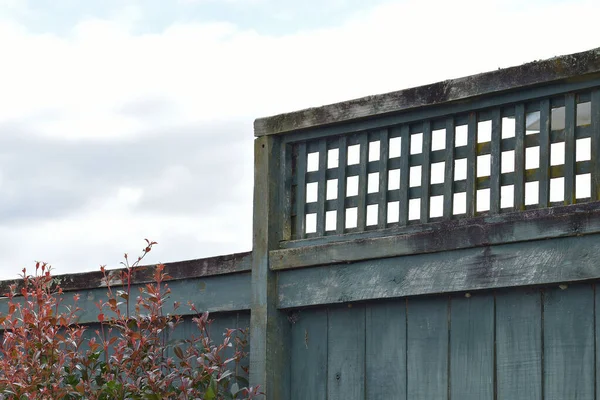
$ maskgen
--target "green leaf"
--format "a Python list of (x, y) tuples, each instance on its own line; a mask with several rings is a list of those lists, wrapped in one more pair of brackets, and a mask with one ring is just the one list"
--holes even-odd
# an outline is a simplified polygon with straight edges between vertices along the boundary
[(212, 400), (216, 399), (216, 394), (217, 390), (216, 386), (216, 382), (212, 377), (211, 380), (205, 394), (204, 400)]

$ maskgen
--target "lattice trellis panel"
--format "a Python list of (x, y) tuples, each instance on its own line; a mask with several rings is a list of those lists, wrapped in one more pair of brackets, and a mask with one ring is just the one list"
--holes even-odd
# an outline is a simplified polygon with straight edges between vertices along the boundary
[(600, 88), (589, 91), (503, 106), (481, 111), (349, 134), (296, 142), (289, 146), (291, 162), (291, 175), (286, 195), (290, 197), (291, 239), (299, 239), (426, 223), (433, 221), (571, 204), (600, 199)]

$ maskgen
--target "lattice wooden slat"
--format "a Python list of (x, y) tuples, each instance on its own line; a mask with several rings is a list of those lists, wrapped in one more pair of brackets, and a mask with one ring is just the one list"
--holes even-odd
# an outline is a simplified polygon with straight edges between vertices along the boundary
[[(600, 89), (510, 104), (488, 109), (353, 133), (298, 142), (286, 147), (294, 159), (285, 163), (293, 165), (291, 176), (287, 178), (289, 203), (292, 239), (301, 239), (426, 223), (443, 219), (463, 218), (594, 200), (600, 200)], [(335, 153), (337, 160), (330, 160), (330, 155)], [(400, 147), (391, 149), (391, 142)]]

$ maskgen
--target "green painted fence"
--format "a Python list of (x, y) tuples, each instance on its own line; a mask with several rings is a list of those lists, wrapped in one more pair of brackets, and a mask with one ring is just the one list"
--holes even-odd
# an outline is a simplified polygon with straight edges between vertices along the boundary
[[(256, 120), (253, 250), (249, 253), (167, 264), (174, 300), (190, 301), (215, 314), (217, 328), (250, 326), (250, 382), (262, 385), (268, 399), (597, 399), (600, 395), (598, 328), (596, 287), (600, 274), (600, 49), (430, 85)], [(95, 324), (94, 300), (105, 292), (98, 273), (62, 277), (67, 290), (81, 292), (85, 305), (81, 320)], [(150, 268), (141, 268), (134, 279), (138, 285), (151, 280)], [(186, 325), (174, 335), (186, 336), (190, 327)]]
[(478, 75), (257, 120), (255, 124), (255, 199), (252, 286), (250, 380), (266, 384), (268, 399), (596, 399), (597, 386), (596, 284), (600, 271), (600, 48), (585, 52)]

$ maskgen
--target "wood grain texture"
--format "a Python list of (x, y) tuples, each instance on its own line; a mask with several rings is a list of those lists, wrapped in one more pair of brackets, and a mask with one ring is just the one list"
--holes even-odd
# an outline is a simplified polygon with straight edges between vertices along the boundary
[[(251, 279), (250, 272), (235, 274), (211, 276), (204, 278), (172, 281), (168, 283), (172, 291), (169, 302), (165, 303), (163, 310), (166, 313), (174, 313), (173, 302), (185, 304), (189, 301), (196, 305), (198, 309), (211, 312), (221, 312), (243, 310), (249, 310), (251, 301)], [(86, 290), (79, 290), (80, 299), (77, 304), (82, 309), (79, 313), (79, 323), (85, 324), (97, 321), (98, 310), (95, 303), (100, 300), (107, 301), (107, 288), (95, 288)], [(62, 307), (74, 306), (73, 292), (66, 292), (63, 297)], [(0, 313), (6, 313), (8, 298), (0, 298)], [(186, 307), (180, 307), (176, 312), (180, 315), (190, 315), (194, 314)], [(141, 285), (133, 285), (130, 293), (138, 293)], [(23, 301), (19, 296), (16, 301)]]
[(408, 222), (408, 213), (409, 191), (410, 184), (409, 180), (410, 164), (410, 157), (411, 137), (408, 125), (405, 125), (400, 128), (401, 145), (400, 168), (399, 217), (399, 225), (404, 227)]
[(570, 93), (565, 96), (565, 127), (564, 131), (565, 143), (564, 185), (564, 204), (574, 204), (576, 201), (576, 192), (575, 181), (576, 169), (575, 138), (576, 114), (576, 101), (575, 94)]
[(292, 334), (290, 367), (291, 371), (291, 388), (290, 399), (295, 400), (325, 400), (327, 396), (327, 374), (328, 334), (328, 314), (326, 309), (315, 309), (304, 312), (299, 312), (292, 314), (293, 321), (291, 330)]
[(388, 182), (389, 146), (388, 129), (384, 129), (379, 132), (380, 145), (379, 174), (378, 190), (379, 194), (378, 209), (378, 215), (377, 224), (379, 229), (383, 229), (387, 227), (388, 211), (387, 197), (388, 187)]
[(367, 200), (367, 193), (368, 185), (367, 181), (368, 177), (367, 171), (369, 152), (369, 143), (367, 134), (365, 133), (358, 137), (358, 143), (360, 147), (358, 182), (357, 227), (359, 231), (364, 231), (366, 226)]
[(406, 302), (402, 300), (388, 302), (367, 304), (366, 311), (366, 399), (374, 400), (383, 399), (390, 399), (405, 400), (407, 387), (406, 350)]
[(449, 310), (447, 298), (438, 297), (436, 298), (409, 299), (407, 310), (407, 399), (415, 400), (448, 399), (448, 314)]
[[(251, 271), (252, 252), (244, 252), (198, 259), (164, 263), (164, 271), (169, 277), (169, 283), (173, 281), (207, 277), (215, 275), (224, 275)], [(103, 274), (99, 271), (79, 273), (56, 275), (55, 280), (60, 283), (62, 289), (66, 292), (72, 291), (91, 290), (95, 288), (106, 288), (106, 283)], [(154, 282), (154, 276), (156, 265), (144, 265), (135, 268), (132, 278), (132, 284), (139, 285)], [(12, 284), (16, 284), (19, 293), (22, 283), (22, 279), (0, 281), (0, 295), (8, 293)], [(110, 271), (115, 277), (119, 276), (123, 269), (116, 269)], [(120, 283), (116, 279), (115, 284)]]
[(430, 161), (432, 141), (432, 136), (431, 121), (425, 121), (423, 124), (423, 144), (422, 153), (423, 157), (421, 171), (421, 188), (420, 211), (420, 223), (426, 223), (429, 221), (430, 211), (430, 194), (431, 172), (431, 161)]
[(329, 308), (328, 343), (327, 350), (328, 357), (327, 380), (327, 400), (363, 399), (365, 394), (365, 308), (361, 305), (355, 305), (351, 307), (345, 306)]
[(544, 291), (544, 391), (544, 399), (550, 400), (569, 399), (593, 400), (595, 395), (595, 376), (594, 353), (595, 349), (594, 324), (594, 294), (593, 287), (589, 284), (558, 287)]
[(515, 162), (514, 167), (514, 196), (513, 207), (515, 211), (521, 211), (525, 209), (525, 138), (526, 130), (525, 109), (524, 104), (517, 104), (515, 107), (515, 141), (514, 158)]
[(444, 187), (443, 196), (444, 194), (444, 209), (443, 213), (444, 219), (449, 220), (451, 219), (453, 214), (454, 174), (455, 165), (454, 164), (455, 138), (455, 125), (453, 117), (446, 118), (445, 168)]
[(541, 209), (462, 220), (445, 221), (428, 224), (424, 226), (393, 232), (388, 232), (388, 236), (363, 237), (359, 239), (327, 243), (319, 245), (279, 249), (270, 253), (270, 269), (278, 270), (356, 261), (396, 256), (421, 254), (515, 242), (600, 233), (600, 203), (588, 203), (578, 205)]
[(597, 261), (600, 257), (600, 247), (596, 245), (600, 239), (600, 235), (564, 238), (500, 245), (438, 253), (371, 260), (346, 264), (331, 265), (319, 268), (303, 268), (279, 272), (279, 307), (285, 308), (373, 299), (444, 293), (459, 291), (548, 284), (557, 282), (576, 281), (600, 278)]
[(592, 131), (591, 140), (591, 158), (593, 167), (592, 168), (591, 178), (592, 184), (591, 196), (593, 201), (600, 200), (600, 89), (596, 89), (592, 91), (591, 98), (591, 127)]
[(259, 119), (254, 122), (254, 136), (272, 135), (325, 125), (337, 124), (367, 117), (384, 116), (391, 113), (463, 100), (487, 94), (497, 93), (509, 90), (516, 90), (545, 83), (549, 83), (580, 75), (600, 72), (600, 49), (594, 49), (585, 52), (563, 56), (547, 60), (534, 62), (523, 65), (472, 76), (440, 82), (433, 84), (380, 95), (371, 96), (335, 104)]
[(492, 114), (491, 141), (491, 165), (490, 188), (490, 214), (496, 214), (500, 212), (500, 187), (501, 165), (501, 151), (502, 129), (502, 125), (501, 110), (497, 108), (493, 110)]
[(328, 155), (326, 138), (319, 141), (318, 170), (317, 206), (316, 225), (316, 232), (318, 236), (324, 236), (326, 227), (325, 215), (326, 187), (327, 154)]
[[(280, 171), (281, 141), (275, 137), (269, 136), (255, 140), (254, 157), (255, 163), (254, 176), (253, 243), (251, 283), (251, 296), (250, 375), (249, 379), (252, 386), (261, 385), (267, 400), (289, 398), (290, 386), (289, 352), (290, 346), (290, 325), (284, 313), (277, 309), (277, 274), (269, 270), (269, 251), (276, 248), (281, 238), (281, 211), (278, 207), (281, 203), (279, 197), (282, 192), (279, 181)], [(231, 291), (226, 292), (231, 295)]]
[(452, 296), (451, 301), (450, 370), (450, 398), (454, 399), (475, 400), (494, 400), (494, 299), (492, 294), (477, 294), (470, 297), (460, 296)]
[(599, 287), (597, 282), (593, 284), (594, 294), (595, 310), (594, 308), (595, 330), (595, 367), (596, 375), (595, 373), (596, 385), (596, 399), (600, 398), (600, 358), (600, 296), (598, 292)]
[(541, 100), (540, 107), (540, 127), (539, 140), (540, 148), (539, 183), (539, 197), (538, 202), (541, 207), (548, 207), (549, 204), (550, 188), (550, 124), (551, 119), (550, 103), (549, 99)]
[(343, 234), (345, 230), (345, 210), (346, 188), (347, 184), (346, 180), (347, 164), (347, 143), (345, 135), (339, 138), (338, 154), (339, 156), (337, 172), (337, 177), (338, 189), (336, 203), (337, 203), (336, 214), (336, 234)]
[(541, 293), (539, 289), (524, 290), (502, 291), (496, 294), (496, 328), (497, 376), (497, 400), (542, 400), (542, 314)]
[(306, 185), (307, 157), (306, 143), (300, 143), (298, 146), (294, 175), (297, 183), (295, 201), (295, 236), (298, 240), (304, 238), (306, 233)]
[(468, 117), (467, 148), (467, 155), (466, 159), (467, 165), (466, 192), (466, 217), (474, 217), (476, 209), (477, 177), (477, 116), (476, 112), (471, 112)]

